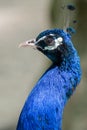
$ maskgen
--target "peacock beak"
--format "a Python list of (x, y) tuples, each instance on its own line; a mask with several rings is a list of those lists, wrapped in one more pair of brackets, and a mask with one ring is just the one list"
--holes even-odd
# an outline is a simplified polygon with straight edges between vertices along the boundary
[(38, 43), (40, 43), (38, 42), (42, 40), (42, 37), (41, 39), (37, 41), (34, 39), (26, 41), (22, 43), (20, 43), (18, 47), (20, 48), (21, 47), (28, 47), (29, 46), (34, 48), (32, 49), (36, 49), (42, 52), (43, 52), (43, 50), (39, 45)]
[(20, 43), (18, 47), (20, 48), (21, 47), (25, 47), (32, 46), (30, 47), (36, 48), (36, 44), (35, 46), (36, 40), (34, 39), (30, 40), (29, 40), (22, 43)]

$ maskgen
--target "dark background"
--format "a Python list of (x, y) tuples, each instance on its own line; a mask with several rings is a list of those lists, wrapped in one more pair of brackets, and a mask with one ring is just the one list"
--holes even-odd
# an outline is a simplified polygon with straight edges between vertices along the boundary
[(87, 0), (37, 0), (39, 1), (31, 0), (0, 0), (0, 130), (15, 130), (16, 128), (17, 121), (21, 110), (26, 98), (27, 98), (28, 94), (35, 84), (36, 82), (46, 69), (50, 66), (51, 62), (49, 59), (39, 52), (30, 48), (26, 48), (18, 49), (18, 44), (29, 39), (35, 38), (39, 33), (40, 32), (47, 29), (56, 27), (61, 28), (65, 27), (64, 26), (64, 21), (63, 23), (64, 16), (67, 13), (63, 11), (61, 7), (65, 4), (71, 3), (75, 4), (77, 8), (74, 14), (71, 14), (72, 19), (77, 19), (77, 24), (73, 25), (71, 20), (71, 25), (75, 27), (76, 29), (76, 34), (74, 34), (72, 38), (75, 46), (76, 47), (81, 58), (82, 71), (83, 73), (82, 80), (75, 93), (71, 98), (65, 109), (64, 113), (63, 122), (63, 130), (87, 130), (87, 87), (86, 83), (87, 79), (87, 42), (86, 44), (87, 38)]

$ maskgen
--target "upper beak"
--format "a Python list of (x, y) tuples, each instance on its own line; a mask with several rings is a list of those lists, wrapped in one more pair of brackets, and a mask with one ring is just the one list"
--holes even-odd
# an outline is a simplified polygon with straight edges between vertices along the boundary
[(33, 46), (31, 47), (36, 48), (36, 44), (35, 46), (36, 40), (34, 39), (30, 40), (29, 40), (19, 44), (18, 48), (19, 46), (19, 48), (22, 47)]

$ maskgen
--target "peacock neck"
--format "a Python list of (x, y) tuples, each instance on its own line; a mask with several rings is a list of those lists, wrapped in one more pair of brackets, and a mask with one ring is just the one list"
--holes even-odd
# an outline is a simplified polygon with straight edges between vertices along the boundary
[(60, 76), (61, 74), (61, 79), (64, 79), (62, 81), (66, 84), (63, 84), (63, 89), (64, 87), (67, 98), (71, 98), (70, 97), (75, 89), (76, 87), (79, 83), (81, 79), (81, 72), (80, 59), (78, 55), (76, 50), (74, 49), (70, 55), (64, 57), (66, 58), (63, 58), (63, 61), (60, 66), (54, 64), (53, 66), (56, 68), (57, 66)]

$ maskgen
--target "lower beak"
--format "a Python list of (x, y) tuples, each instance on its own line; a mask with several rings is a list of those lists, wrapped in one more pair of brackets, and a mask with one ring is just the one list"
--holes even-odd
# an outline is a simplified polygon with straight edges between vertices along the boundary
[(20, 43), (18, 47), (21, 48), (19, 47), (24, 47), (33, 46), (31, 47), (36, 48), (35, 44), (36, 40), (34, 39), (30, 40), (29, 40), (25, 42), (21, 43)]

